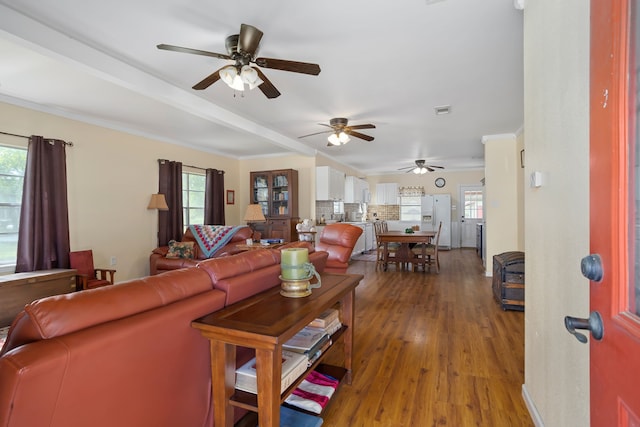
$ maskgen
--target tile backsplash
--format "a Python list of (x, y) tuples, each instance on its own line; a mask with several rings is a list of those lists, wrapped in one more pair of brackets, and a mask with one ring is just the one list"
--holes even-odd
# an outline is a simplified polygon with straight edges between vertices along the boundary
[[(316, 201), (315, 219), (317, 223), (324, 214), (325, 221), (332, 219), (332, 214), (334, 215), (333, 219), (344, 220), (349, 221), (355, 216), (359, 221), (363, 214), (357, 215), (361, 206), (357, 203), (344, 203), (344, 214), (334, 214), (334, 201)], [(400, 209), (399, 205), (367, 205), (367, 221), (373, 221), (377, 219), (382, 220), (399, 220), (399, 215)]]

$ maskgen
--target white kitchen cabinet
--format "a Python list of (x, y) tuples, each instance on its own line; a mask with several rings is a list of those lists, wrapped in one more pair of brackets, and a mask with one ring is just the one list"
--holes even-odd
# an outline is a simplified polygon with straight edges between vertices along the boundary
[(357, 177), (351, 176), (346, 176), (345, 181), (345, 188), (344, 203), (361, 203), (365, 201), (364, 198), (365, 190), (368, 190), (368, 182), (365, 180)]
[(316, 169), (316, 200), (344, 200), (345, 192), (345, 173), (327, 166), (318, 166)]
[(376, 204), (381, 205), (398, 205), (398, 183), (377, 183), (376, 186)]

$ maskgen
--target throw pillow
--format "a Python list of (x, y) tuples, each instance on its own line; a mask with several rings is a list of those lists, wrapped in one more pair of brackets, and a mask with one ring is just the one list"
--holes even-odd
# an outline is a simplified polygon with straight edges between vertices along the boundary
[(192, 259), (194, 256), (194, 242), (178, 242), (172, 239), (169, 243), (169, 249), (167, 253), (166, 258), (181, 258)]

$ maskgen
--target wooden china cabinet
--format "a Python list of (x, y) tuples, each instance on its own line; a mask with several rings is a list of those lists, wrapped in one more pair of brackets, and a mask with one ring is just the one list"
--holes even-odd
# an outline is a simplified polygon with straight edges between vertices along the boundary
[(297, 236), (295, 226), (299, 222), (298, 211), (298, 171), (293, 169), (250, 172), (250, 185), (251, 203), (260, 205), (267, 222), (260, 223), (252, 223), (251, 227), (262, 234), (262, 238), (282, 239), (286, 242), (291, 242), (292, 238)]

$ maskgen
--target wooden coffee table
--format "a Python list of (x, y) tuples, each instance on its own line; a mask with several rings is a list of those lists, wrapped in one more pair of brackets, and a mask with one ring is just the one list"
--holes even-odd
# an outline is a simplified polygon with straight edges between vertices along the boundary
[[(210, 341), (211, 355), (214, 419), (215, 427), (233, 427), (233, 407), (239, 407), (258, 412), (260, 427), (279, 427), (280, 405), (306, 376), (302, 376), (281, 395), (282, 345), (329, 307), (339, 306), (343, 327), (338, 333), (344, 341), (344, 367), (346, 383), (351, 383), (354, 325), (354, 309), (355, 289), (363, 277), (362, 275), (322, 273), (322, 287), (314, 289), (310, 296), (302, 298), (288, 298), (280, 295), (280, 286), (276, 287), (198, 319), (191, 325)], [(235, 390), (235, 375), (236, 345), (256, 349), (257, 396)], [(314, 369), (321, 361), (317, 361), (308, 369), (307, 373)]]
[(284, 245), (286, 243), (275, 243), (266, 245), (259, 243), (255, 243), (251, 245), (243, 244), (236, 244), (236, 248), (239, 250), (245, 251), (261, 249), (275, 249), (279, 247)]

